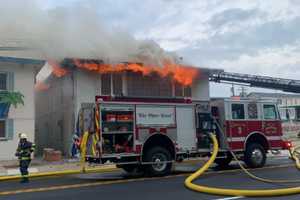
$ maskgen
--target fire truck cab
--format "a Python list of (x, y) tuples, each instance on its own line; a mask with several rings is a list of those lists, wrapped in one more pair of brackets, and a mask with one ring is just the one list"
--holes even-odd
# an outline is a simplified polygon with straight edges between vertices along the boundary
[[(282, 139), (282, 128), (276, 100), (267, 99), (263, 100), (253, 99), (212, 99), (211, 104), (212, 115), (218, 124), (217, 133), (221, 133), (218, 138), (222, 149), (229, 149), (233, 151), (241, 157), (249, 167), (261, 167), (265, 164), (266, 158), (266, 153), (270, 150), (278, 150), (286, 148), (286, 144)], [(216, 159), (221, 165), (231, 161), (231, 156), (227, 154), (226, 159)]]
[(250, 167), (262, 167), (266, 161), (266, 153), (270, 150), (279, 150), (285, 148), (285, 144), (282, 139), (282, 131), (279, 113), (275, 101), (251, 99), (213, 99), (209, 101), (193, 101), (189, 99), (165, 98), (141, 98), (97, 96), (95, 103), (82, 104), (79, 114), (78, 126), (80, 133), (89, 132), (89, 137), (87, 144), (86, 161), (96, 163), (104, 163), (108, 161), (115, 163), (126, 171), (140, 170), (150, 175), (159, 176), (170, 173), (173, 162), (180, 161), (190, 158), (209, 156), (211, 152), (211, 143), (208, 132), (216, 132), (220, 148), (218, 157), (215, 162), (221, 166), (228, 165), (233, 158), (228, 151), (233, 151)]

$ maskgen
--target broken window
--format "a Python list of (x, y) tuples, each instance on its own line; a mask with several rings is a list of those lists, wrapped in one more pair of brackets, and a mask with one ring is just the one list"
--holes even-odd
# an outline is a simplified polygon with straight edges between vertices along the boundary
[(191, 87), (190, 86), (186, 86), (184, 89), (184, 96), (187, 97), (191, 97), (192, 95)]
[(101, 77), (101, 94), (104, 95), (111, 95), (111, 74), (102, 74)]
[(183, 86), (180, 84), (176, 82), (175, 83), (175, 96), (178, 97), (182, 97), (183, 95)]
[(120, 73), (115, 73), (117, 74), (113, 74), (113, 93), (114, 95), (118, 95), (118, 96), (122, 95), (122, 74)]
[(164, 97), (171, 97), (172, 95), (172, 83), (170, 79), (168, 78), (163, 78), (156, 74), (152, 74), (148, 76), (144, 76), (140, 73), (134, 73), (130, 72), (132, 73), (128, 73), (127, 79), (128, 95), (131, 96), (151, 96), (155, 97), (159, 96)]
[(184, 86), (179, 83), (176, 82), (175, 85), (175, 97), (191, 97), (192, 95), (191, 87), (189, 86)]
[(122, 73), (116, 73), (112, 74), (102, 74), (101, 77), (101, 94), (104, 95), (112, 95), (110, 94), (117, 95), (122, 95)]

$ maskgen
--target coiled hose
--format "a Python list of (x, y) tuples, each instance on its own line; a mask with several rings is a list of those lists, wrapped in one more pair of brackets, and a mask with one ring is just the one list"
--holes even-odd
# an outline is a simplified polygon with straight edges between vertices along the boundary
[[(213, 163), (216, 158), (218, 151), (218, 143), (215, 135), (211, 133), (210, 132), (210, 136), (213, 142), (213, 150), (212, 155), (208, 161), (204, 164), (204, 166), (199, 169), (194, 173), (187, 178), (184, 183), (186, 187), (192, 190), (200, 192), (205, 193), (216, 195), (229, 196), (234, 196), (255, 197), (262, 197), (279, 196), (296, 194), (300, 193), (300, 187), (283, 188), (279, 189), (266, 189), (256, 190), (234, 189), (228, 189), (198, 185), (193, 183), (193, 181), (201, 176)], [(293, 155), (294, 158), (297, 155)], [(297, 157), (298, 161), (299, 163), (299, 159)]]

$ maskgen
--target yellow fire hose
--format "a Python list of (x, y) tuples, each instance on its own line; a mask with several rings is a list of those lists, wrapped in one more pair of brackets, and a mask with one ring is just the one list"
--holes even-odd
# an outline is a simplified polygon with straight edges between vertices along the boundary
[[(211, 139), (212, 137), (213, 145), (213, 151), (212, 155), (206, 164), (198, 170), (187, 178), (185, 181), (185, 186), (190, 189), (196, 191), (215, 195), (230, 196), (235, 196), (256, 197), (278, 196), (296, 194), (300, 193), (300, 187), (283, 188), (279, 189), (270, 189), (264, 190), (266, 189), (256, 190), (234, 189), (228, 189), (198, 185), (193, 183), (193, 181), (203, 174), (213, 163), (216, 158), (218, 151), (218, 143), (215, 135), (214, 134), (210, 134)], [(293, 157), (294, 159), (299, 162), (299, 161), (294, 152)]]
[(289, 150), (290, 154), (290, 158), (294, 160), (295, 162), (295, 164), (298, 170), (300, 170), (300, 159), (299, 161), (300, 151), (299, 153), (300, 146), (296, 146), (298, 147), (293, 148), (295, 149)]
[[(244, 167), (240, 161), (232, 151), (230, 151), (230, 152), (234, 159), (238, 164), (241, 169), (251, 178), (260, 181), (270, 183), (300, 183), (300, 180), (278, 180), (262, 178), (257, 176), (253, 174)], [(294, 160), (295, 160), (296, 165), (297, 169), (300, 169), (299, 167), (300, 167), (297, 163), (299, 163), (299, 159), (298, 156), (295, 155), (296, 151), (294, 150), (292, 151), (290, 151), (290, 157)]]

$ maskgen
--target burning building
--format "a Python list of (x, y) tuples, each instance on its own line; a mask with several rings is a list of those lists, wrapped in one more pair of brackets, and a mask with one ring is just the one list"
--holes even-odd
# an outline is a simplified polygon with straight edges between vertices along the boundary
[(77, 115), (82, 103), (90, 102), (94, 102), (96, 95), (154, 97), (177, 97), (181, 98), (185, 97), (197, 100), (209, 101), (209, 74), (213, 71), (212, 69), (189, 67), (170, 63), (166, 63), (162, 66), (157, 66), (145, 65), (141, 63), (117, 62), (108, 64), (102, 60), (72, 59), (65, 59), (59, 63), (49, 61), (44, 65), (52, 69), (52, 75), (48, 77), (46, 81), (37, 85), (36, 100), (36, 138), (40, 153), (43, 148), (49, 147), (62, 150), (65, 155), (69, 155), (72, 141), (72, 136), (76, 130)]

